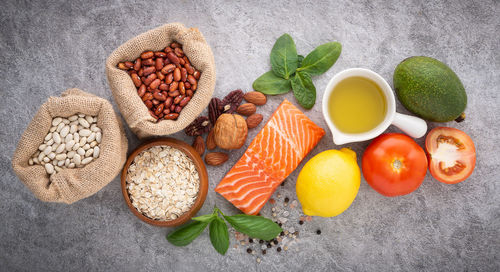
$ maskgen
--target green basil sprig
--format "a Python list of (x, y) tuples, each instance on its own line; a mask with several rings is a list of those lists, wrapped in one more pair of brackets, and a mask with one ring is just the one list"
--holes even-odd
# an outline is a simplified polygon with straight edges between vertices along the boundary
[(294, 73), (298, 66), (298, 57), (296, 47), (294, 42), (291, 36), (287, 34), (283, 34), (275, 43), (271, 51), (270, 57), (272, 66), (272, 70), (276, 75), (281, 77), (287, 79)]
[[(248, 235), (251, 237), (266, 240), (274, 239), (282, 230), (276, 223), (269, 219), (260, 216), (256, 216), (241, 214), (230, 216), (224, 215), (220, 209), (214, 207), (213, 213), (192, 218), (192, 222), (185, 225), (168, 234), (166, 238), (171, 243), (176, 246), (186, 246), (199, 236), (208, 225), (209, 227), (209, 233), (211, 242), (216, 251), (223, 255), (227, 252), (229, 245), (229, 235), (227, 226), (223, 218), (233, 226), (238, 231)], [(222, 217), (219, 216), (219, 212)]]
[(336, 42), (331, 42), (320, 45), (311, 52), (305, 57), (297, 54), (295, 43), (289, 34), (283, 34), (275, 43), (271, 51), (271, 71), (267, 72), (255, 80), (253, 84), (253, 88), (258, 91), (268, 95), (274, 95), (286, 93), (293, 89), (294, 95), (301, 106), (307, 109), (314, 107), (316, 96), (316, 89), (311, 79), (311, 75), (319, 75), (325, 73), (337, 60), (340, 55), (342, 47), (340, 43)]
[(227, 222), (228, 222), (238, 231), (246, 234), (251, 237), (260, 239), (265, 240), (270, 240), (275, 238), (283, 230), (276, 223), (269, 219), (260, 216), (256, 216), (241, 214), (231, 216), (224, 216)]
[(295, 76), (291, 79), (291, 83), (294, 95), (297, 99), (300, 105), (308, 110), (314, 106), (316, 98), (316, 89), (313, 83), (310, 75), (306, 72), (300, 71), (296, 71)]

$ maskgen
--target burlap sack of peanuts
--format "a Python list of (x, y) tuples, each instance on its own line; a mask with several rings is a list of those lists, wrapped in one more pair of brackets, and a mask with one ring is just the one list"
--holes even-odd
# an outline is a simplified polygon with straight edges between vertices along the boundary
[[(124, 118), (133, 132), (140, 138), (172, 134), (183, 129), (193, 121), (207, 106), (212, 96), (215, 86), (216, 77), (214, 57), (210, 48), (200, 31), (195, 28), (187, 28), (178, 22), (164, 25), (144, 33), (128, 41), (115, 50), (108, 58), (106, 64), (106, 71), (109, 84), (116, 102)], [(162, 50), (174, 40), (180, 43), (184, 52), (188, 57), (192, 65), (201, 72), (197, 90), (191, 100), (181, 112), (177, 120), (162, 120), (158, 122), (150, 115), (146, 106), (137, 94), (137, 90), (127, 72), (117, 68), (118, 62), (133, 61), (143, 52), (148, 50), (157, 51)]]
[[(121, 121), (108, 101), (104, 99), (77, 89), (69, 89), (59, 97), (50, 97), (47, 102), (42, 105), (23, 134), (15, 151), (12, 161), (13, 169), (22, 182), (29, 188), (38, 199), (49, 202), (61, 202), (69, 204), (92, 195), (97, 192), (117, 176), (125, 163), (127, 154), (127, 141)], [(102, 130), (102, 139), (99, 145), (101, 151), (98, 158), (82, 168), (65, 169), (53, 176), (51, 182), (43, 165), (28, 165), (29, 158), (35, 153), (49, 131), (54, 117), (68, 117), (77, 113), (81, 113), (97, 117), (97, 126)]]

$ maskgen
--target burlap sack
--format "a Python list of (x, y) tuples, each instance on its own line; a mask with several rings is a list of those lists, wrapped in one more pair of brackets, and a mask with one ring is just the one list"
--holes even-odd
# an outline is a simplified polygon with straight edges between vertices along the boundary
[[(212, 96), (215, 86), (216, 77), (214, 57), (210, 48), (200, 31), (195, 28), (187, 28), (178, 22), (164, 25), (144, 33), (126, 42), (111, 53), (106, 62), (106, 71), (109, 84), (116, 102), (124, 118), (133, 132), (140, 138), (167, 135), (180, 131), (192, 122), (207, 106)], [(137, 90), (127, 72), (121, 70), (116, 67), (119, 62), (135, 60), (143, 52), (149, 50), (157, 51), (163, 49), (173, 41), (177, 41), (183, 45), (183, 50), (194, 67), (201, 72), (197, 90), (191, 100), (183, 110), (177, 120), (162, 120), (158, 122), (150, 115), (146, 106), (137, 94)]]
[[(23, 134), (15, 151), (12, 161), (13, 169), (22, 182), (29, 188), (38, 199), (49, 202), (61, 202), (69, 204), (92, 195), (97, 192), (117, 176), (125, 163), (127, 154), (127, 141), (121, 121), (108, 101), (104, 99), (77, 89), (69, 89), (59, 97), (51, 97), (40, 108)], [(76, 113), (82, 113), (98, 117), (97, 125), (102, 131), (102, 140), (100, 144), (100, 156), (95, 160), (82, 168), (66, 169), (54, 175), (51, 183), (43, 165), (28, 165), (29, 158), (35, 153), (49, 131), (53, 117), (68, 117)]]

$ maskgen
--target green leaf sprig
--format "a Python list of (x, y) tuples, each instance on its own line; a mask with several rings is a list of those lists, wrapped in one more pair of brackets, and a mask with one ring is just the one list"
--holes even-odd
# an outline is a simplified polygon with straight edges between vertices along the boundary
[(229, 235), (227, 226), (225, 220), (238, 231), (251, 237), (266, 240), (274, 239), (282, 230), (280, 226), (271, 220), (260, 216), (241, 214), (230, 216), (224, 215), (220, 209), (214, 207), (213, 213), (192, 218), (192, 222), (184, 225), (167, 235), (167, 240), (175, 246), (185, 246), (189, 244), (201, 234), (208, 225), (209, 227), (209, 233), (211, 242), (216, 251), (223, 255), (227, 252), (229, 245)]
[(253, 88), (258, 91), (268, 95), (275, 95), (287, 93), (292, 89), (295, 96), (299, 104), (306, 109), (310, 109), (314, 106), (316, 98), (316, 89), (311, 79), (311, 75), (321, 75), (331, 68), (341, 54), (341, 44), (337, 42), (331, 42), (320, 45), (311, 52), (305, 57), (298, 55), (295, 44), (291, 36), (285, 33), (276, 41), (271, 51), (270, 57), (272, 70), (265, 73), (254, 81)]

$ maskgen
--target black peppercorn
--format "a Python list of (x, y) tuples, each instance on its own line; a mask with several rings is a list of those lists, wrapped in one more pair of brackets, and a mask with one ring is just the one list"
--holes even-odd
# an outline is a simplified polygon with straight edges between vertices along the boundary
[(265, 242), (263, 240), (259, 240), (259, 244), (263, 244)]
[(262, 254), (265, 255), (267, 251), (266, 250), (262, 250)]
[(278, 223), (279, 227), (282, 227), (282, 223)]
[(321, 230), (318, 229), (316, 232), (318, 236), (319, 235), (321, 234)]
[(276, 246), (278, 244), (278, 240), (276, 239), (273, 240), (273, 241)]
[(253, 239), (251, 238), (249, 238), (249, 243), (253, 243)]
[(267, 248), (271, 248), (272, 247), (270, 243), (268, 243), (267, 246)]
[(252, 249), (250, 248), (248, 248), (247, 251), (247, 253), (251, 254), (252, 253)]
[(281, 252), (281, 247), (278, 247), (277, 250), (277, 252)]
[(285, 197), (284, 202), (287, 203), (289, 202), (289, 198), (287, 197)]
[(282, 231), (280, 234), (280, 236), (284, 236), (284, 232)]
[(301, 225), (305, 224), (304, 223), (304, 221), (300, 220), (299, 223)]

